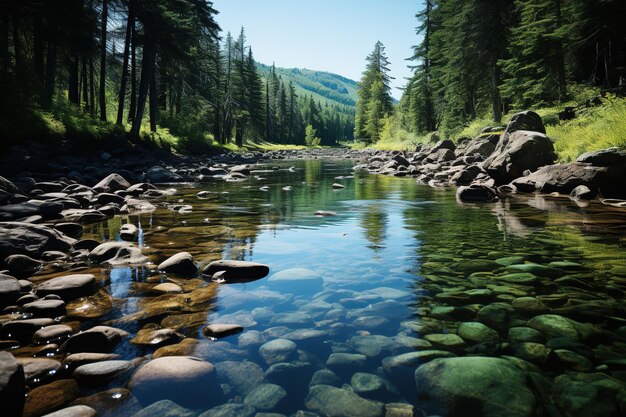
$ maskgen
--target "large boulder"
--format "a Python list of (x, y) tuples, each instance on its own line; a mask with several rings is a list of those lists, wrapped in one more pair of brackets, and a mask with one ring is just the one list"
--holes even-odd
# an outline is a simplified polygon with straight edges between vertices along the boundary
[(461, 201), (474, 202), (490, 202), (498, 200), (497, 194), (494, 188), (488, 186), (483, 184), (472, 184), (469, 186), (462, 186), (458, 188), (456, 193), (457, 199)]
[(43, 252), (50, 251), (55, 251), (68, 252), (77, 240), (71, 238), (56, 230), (42, 225), (17, 222), (4, 222), (0, 224), (0, 259), (3, 259), (12, 254), (23, 254), (35, 258), (39, 258)]
[(532, 111), (524, 111), (515, 114), (512, 116), (505, 130), (505, 135), (521, 130), (537, 132), (545, 134), (546, 131), (541, 118), (538, 114)]
[(26, 387), (23, 366), (15, 359), (13, 355), (7, 352), (0, 352), (0, 404), (2, 404), (2, 415), (8, 417), (21, 417), (25, 401)]
[(518, 178), (511, 183), (521, 192), (536, 192), (549, 193), (556, 192), (569, 195), (576, 187), (583, 185), (594, 191), (598, 190), (603, 197), (614, 198), (621, 198), (626, 196), (626, 162), (608, 166), (598, 166), (580, 162), (545, 166), (525, 177)]
[(589, 152), (583, 154), (577, 158), (576, 162), (589, 163), (595, 166), (607, 166), (622, 165), (622, 166), (626, 164), (626, 151), (621, 151), (617, 148), (608, 148), (606, 149)]
[(483, 162), (483, 166), (489, 174), (495, 180), (498, 185), (508, 183), (522, 176), (525, 170), (529, 170), (533, 171), (543, 166), (552, 164), (557, 158), (552, 142), (546, 135), (542, 133), (524, 130), (518, 130), (511, 133), (506, 133), (502, 135), (493, 153), (488, 159)]
[(84, 296), (91, 295), (96, 292), (97, 286), (95, 276), (91, 274), (73, 274), (65, 276), (50, 279), (37, 287), (37, 294), (41, 296), (52, 294), (58, 295), (62, 300), (69, 301)]
[(191, 277), (197, 276), (198, 268), (193, 259), (192, 255), (187, 252), (180, 252), (167, 259), (158, 265), (158, 270), (162, 272)]
[(223, 393), (217, 381), (214, 365), (195, 357), (179, 356), (177, 357), (163, 357), (151, 360), (133, 374), (129, 383), (129, 387), (133, 394), (144, 406), (160, 400), (170, 400), (184, 407), (195, 408), (203, 408), (220, 403), (223, 399)]
[(236, 283), (241, 282), (247, 282), (260, 279), (268, 275), (269, 271), (269, 266), (259, 263), (246, 261), (228, 260), (220, 260), (212, 262), (203, 269), (202, 274), (211, 277), (221, 272), (219, 278), (228, 282), (232, 282)]
[(145, 177), (148, 182), (153, 183), (160, 183), (179, 182), (185, 180), (182, 176), (164, 167), (160, 166), (153, 166), (145, 173)]
[(505, 359), (486, 357), (439, 358), (421, 366), (415, 371), (415, 381), (417, 389), (418, 401), (423, 409), (433, 414), (443, 415), (451, 417), (469, 416), (494, 417), (530, 417), (536, 415), (537, 400), (527, 382), (527, 375)]

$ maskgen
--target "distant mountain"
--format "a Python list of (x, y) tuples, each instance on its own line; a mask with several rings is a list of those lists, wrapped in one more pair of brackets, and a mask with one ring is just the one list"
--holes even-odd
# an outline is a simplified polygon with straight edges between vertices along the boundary
[[(357, 98), (356, 92), (357, 82), (339, 75), (327, 72), (306, 69), (290, 68), (284, 68), (276, 67), (276, 73), (282, 78), (285, 83), (292, 82), (296, 89), (296, 93), (301, 97), (309, 95), (313, 96), (315, 100), (322, 103), (337, 104), (354, 109)], [(264, 78), (269, 73), (271, 67), (257, 62), (257, 67)]]

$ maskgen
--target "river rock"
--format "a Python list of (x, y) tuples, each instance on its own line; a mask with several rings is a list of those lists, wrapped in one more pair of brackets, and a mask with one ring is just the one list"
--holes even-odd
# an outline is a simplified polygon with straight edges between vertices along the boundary
[(415, 369), (422, 364), (426, 363), (439, 358), (448, 358), (456, 356), (453, 353), (441, 350), (423, 350), (415, 352), (411, 352), (395, 356), (388, 357), (383, 359), (382, 364), (383, 370), (388, 379), (405, 395), (414, 395), (415, 391), (414, 378)]
[(23, 365), (25, 379), (27, 385), (38, 385), (47, 382), (54, 377), (54, 376), (61, 368), (61, 363), (57, 360), (46, 358), (34, 358), (20, 357), (16, 359)]
[(601, 150), (588, 152), (581, 155), (576, 159), (576, 162), (593, 164), (595, 166), (609, 166), (626, 164), (626, 152), (617, 148), (608, 148)]
[(245, 396), (244, 403), (253, 407), (257, 410), (265, 411), (268, 410), (272, 410), (280, 407), (280, 403), (284, 400), (288, 393), (280, 386), (273, 384), (260, 384)]
[(8, 417), (21, 417), (25, 401), (26, 388), (25, 383), (25, 378), (23, 366), (16, 360), (12, 354), (0, 351), (0, 404), (2, 404), (2, 413)]
[(350, 391), (326, 385), (316, 385), (311, 388), (305, 402), (307, 408), (320, 414), (325, 416), (360, 417), (382, 417), (384, 414), (384, 408), (383, 403), (375, 402), (362, 398), (358, 395)]
[(497, 343), (499, 340), (499, 336), (497, 332), (480, 322), (465, 322), (460, 324), (457, 331), (458, 335), (467, 341), (474, 343)]
[(180, 357), (163, 357), (151, 360), (134, 373), (129, 382), (129, 387), (132, 392), (144, 406), (160, 400), (171, 400), (184, 407), (197, 408), (206, 407), (222, 401), (223, 395), (217, 381), (215, 369), (211, 363), (192, 357), (178, 356)]
[(373, 374), (359, 372), (353, 375), (350, 383), (354, 392), (364, 397), (372, 398), (375, 397), (379, 397), (387, 391), (387, 386), (384, 380), (378, 376)]
[(230, 324), (214, 323), (204, 327), (203, 332), (205, 336), (216, 338), (220, 338), (240, 333), (244, 330), (243, 326), (236, 324)]
[(356, 352), (364, 355), (369, 358), (379, 359), (396, 354), (407, 350), (407, 348), (396, 341), (388, 337), (380, 335), (367, 335), (363, 336), (354, 336), (349, 340), (349, 344)]
[(192, 277), (196, 276), (198, 272), (198, 268), (193, 259), (192, 255), (187, 252), (181, 252), (172, 256), (158, 265), (158, 270), (162, 272), (175, 274), (188, 277)]
[(148, 328), (146, 329), (141, 329), (131, 341), (131, 343), (141, 346), (157, 348), (168, 345), (179, 343), (185, 336), (170, 328), (156, 329)]
[(153, 183), (162, 183), (179, 182), (185, 180), (182, 176), (173, 172), (165, 167), (156, 165), (152, 167), (145, 173), (145, 177), (148, 182)]
[(581, 323), (565, 317), (553, 314), (547, 314), (543, 315), (539, 315), (528, 321), (527, 326), (535, 329), (541, 332), (547, 339), (562, 337), (577, 340), (584, 340), (593, 335), (599, 334), (599, 330), (593, 325), (585, 323)]
[(126, 360), (108, 360), (82, 365), (75, 369), (72, 375), (79, 381), (92, 384), (97, 383), (105, 383), (129, 371), (133, 368), (133, 362)]
[(219, 272), (223, 272), (219, 277), (227, 282), (227, 283), (248, 282), (263, 278), (269, 274), (269, 266), (254, 262), (230, 260), (220, 260), (211, 262), (202, 272), (203, 275), (212, 276)]
[(310, 269), (300, 268), (293, 268), (280, 271), (274, 274), (268, 278), (268, 285), (272, 288), (282, 291), (287, 291), (296, 293), (311, 292), (317, 292), (322, 289), (324, 281), (320, 275)]
[(545, 337), (539, 331), (529, 327), (510, 327), (508, 334), (508, 339), (507, 339), (510, 344), (514, 344), (528, 342), (542, 343), (545, 342)]
[(337, 387), (341, 387), (343, 383), (341, 378), (333, 372), (327, 369), (323, 369), (316, 371), (313, 375), (309, 384), (309, 388), (315, 385), (328, 385)]
[(510, 362), (504, 359), (485, 357), (464, 357), (439, 359), (420, 366), (415, 372), (415, 382), (417, 389), (417, 398), (422, 407), (432, 414), (447, 415), (464, 415), (470, 406), (472, 410), (480, 410), (481, 417), (530, 417), (536, 415), (536, 408), (537, 402), (532, 390), (527, 384), (527, 376)]
[(96, 412), (93, 408), (83, 405), (76, 405), (61, 409), (52, 413), (47, 414), (41, 417), (94, 417), (98, 414)]
[(592, 190), (599, 190), (603, 197), (616, 198), (623, 198), (626, 194), (626, 165), (598, 166), (580, 162), (572, 162), (574, 163), (558, 164), (545, 166), (527, 176), (515, 180), (511, 183), (519, 190), (523, 192), (535, 192), (550, 193), (555, 192), (568, 195), (578, 186), (583, 185)]
[(61, 300), (49, 299), (42, 299), (26, 304), (22, 307), (23, 311), (32, 315), (32, 317), (39, 318), (43, 318), (47, 317), (52, 318), (59, 317), (65, 315), (66, 309), (65, 302)]
[(41, 269), (43, 262), (32, 258), (26, 255), (21, 254), (9, 255), (4, 261), (4, 264), (8, 270), (11, 275), (20, 278), (25, 278), (35, 274), (35, 273)]
[(296, 345), (293, 341), (286, 339), (276, 339), (262, 345), (259, 349), (259, 354), (268, 365), (281, 362), (287, 362), (291, 359), (293, 359), (296, 354)]
[(49, 318), (34, 318), (36, 319), (13, 320), (4, 323), (0, 329), (0, 336), (3, 338), (7, 338), (20, 341), (21, 342), (29, 342), (35, 332), (45, 326), (51, 325), (55, 323), (53, 319)]
[(552, 397), (558, 406), (569, 415), (574, 416), (596, 417), (613, 416), (623, 415), (624, 409), (619, 409), (617, 398), (626, 394), (623, 383), (604, 374), (598, 373), (573, 373), (560, 375), (556, 377), (552, 389)]
[(116, 191), (125, 190), (130, 187), (130, 183), (120, 175), (115, 173), (112, 173), (103, 179), (94, 186), (93, 189), (96, 192), (111, 192), (111, 193)]
[(481, 184), (472, 184), (468, 186), (462, 186), (457, 189), (457, 197), (460, 201), (477, 202), (490, 202), (498, 200), (497, 192), (494, 188), (487, 185)]
[(184, 408), (172, 401), (168, 400), (160, 400), (144, 408), (140, 411), (132, 415), (132, 417), (154, 417), (156, 416), (161, 417), (197, 417), (197, 412)]
[(75, 240), (47, 226), (17, 222), (0, 222), (0, 259), (5, 259), (7, 256), (15, 254), (23, 254), (35, 258), (39, 258), (43, 252), (50, 251), (55, 251), (68, 252), (75, 241)]
[(0, 274), (0, 308), (10, 305), (14, 303), (18, 300), (20, 294), (21, 288), (19, 281), (15, 278), (11, 276), (3, 274)]
[(119, 355), (115, 354), (103, 353), (91, 353), (88, 352), (84, 353), (80, 353), (70, 354), (65, 357), (62, 362), (63, 367), (70, 372), (78, 367), (83, 365), (101, 361), (108, 361), (118, 359)]
[(199, 415), (199, 417), (253, 417), (256, 413), (255, 408), (250, 405), (246, 404), (228, 403), (213, 408)]
[(134, 263), (142, 263), (147, 259), (141, 254), (141, 250), (129, 242), (105, 242), (94, 248), (89, 254), (89, 259), (95, 263), (123, 264)]
[(96, 280), (94, 275), (90, 274), (74, 274), (53, 278), (41, 284), (37, 287), (36, 291), (39, 296), (45, 296), (51, 294), (55, 294), (62, 298), (63, 300), (68, 301), (85, 296), (94, 294), (96, 291)]
[(83, 352), (102, 353), (108, 353), (125, 337), (129, 335), (127, 331), (103, 325), (94, 327), (71, 336), (62, 346), (62, 350), (68, 353), (79, 353)]
[(497, 185), (506, 184), (522, 176), (525, 170), (533, 171), (543, 166), (552, 164), (557, 158), (552, 142), (545, 134), (534, 131), (521, 130), (517, 130), (511, 133), (506, 133), (502, 135), (495, 150), (491, 156), (483, 162), (483, 166), (490, 176), (495, 179)]
[(220, 381), (230, 384), (236, 392), (241, 395), (246, 395), (252, 391), (257, 386), (263, 382), (264, 376), (262, 368), (255, 363), (247, 361), (246, 362), (228, 361), (221, 362), (216, 365), (217, 375)]
[(119, 232), (120, 234), (120, 238), (125, 241), (133, 242), (137, 240), (138, 234), (138, 227), (132, 224), (125, 224), (123, 225), (122, 225)]

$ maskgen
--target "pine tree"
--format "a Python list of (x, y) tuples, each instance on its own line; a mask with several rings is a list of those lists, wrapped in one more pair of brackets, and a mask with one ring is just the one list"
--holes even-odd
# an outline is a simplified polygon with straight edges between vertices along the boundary
[(383, 45), (379, 40), (375, 45), (373, 52), (366, 58), (367, 66), (359, 83), (357, 92), (358, 98), (356, 107), (355, 130), (355, 137), (366, 139), (372, 142), (378, 141), (379, 136), (379, 129), (380, 119), (386, 115), (390, 114), (393, 106), (392, 103), (390, 82), (392, 78), (388, 75), (389, 69), (389, 62), (385, 54)]

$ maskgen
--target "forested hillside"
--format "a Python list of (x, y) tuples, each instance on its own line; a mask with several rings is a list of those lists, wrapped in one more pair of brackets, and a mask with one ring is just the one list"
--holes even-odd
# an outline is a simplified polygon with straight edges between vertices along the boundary
[[(43, 138), (65, 138), (79, 141), (128, 137), (135, 141), (145, 138), (168, 142), (181, 150), (200, 151), (208, 145), (241, 146), (247, 143), (266, 142), (304, 144), (307, 125), (315, 130), (323, 145), (352, 137), (353, 125), (354, 82), (329, 74), (305, 70), (280, 70), (276, 72), (255, 63), (252, 49), (243, 29), (237, 34), (223, 33), (214, 19), (218, 12), (210, 1), (192, 0), (64, 0), (56, 2), (44, 2), (33, 0), (7, 0), (0, 3), (0, 86), (2, 90), (0, 126), (5, 145), (22, 139)], [(289, 71), (301, 71), (287, 77)]]
[[(595, 101), (607, 108), (606, 112), (586, 112), (587, 118), (597, 117), (601, 113), (605, 119), (606, 136), (611, 134), (619, 120), (624, 121), (626, 102), (612, 100), (612, 95), (624, 95), (626, 83), (626, 26), (623, 22), (626, 11), (626, 3), (622, 0), (593, 0), (582, 2), (559, 0), (445, 0), (426, 0), (418, 14), (417, 41), (411, 61), (413, 75), (408, 82), (403, 96), (393, 112), (387, 112), (388, 118), (378, 115), (375, 129), (356, 131), (358, 138), (374, 143), (380, 137), (408, 137), (438, 131), (445, 136), (454, 136), (477, 120), (500, 125), (507, 113), (527, 108), (542, 109), (544, 113), (555, 116), (567, 106), (576, 107), (602, 94), (606, 97)], [(364, 114), (381, 105), (382, 96), (378, 103), (365, 100)], [(626, 146), (626, 140), (615, 137), (604, 143)], [(575, 145), (582, 150), (591, 143)], [(564, 129), (571, 136), (572, 128)], [(367, 70), (361, 83), (367, 80)], [(359, 113), (357, 109), (357, 128), (359, 124)]]

